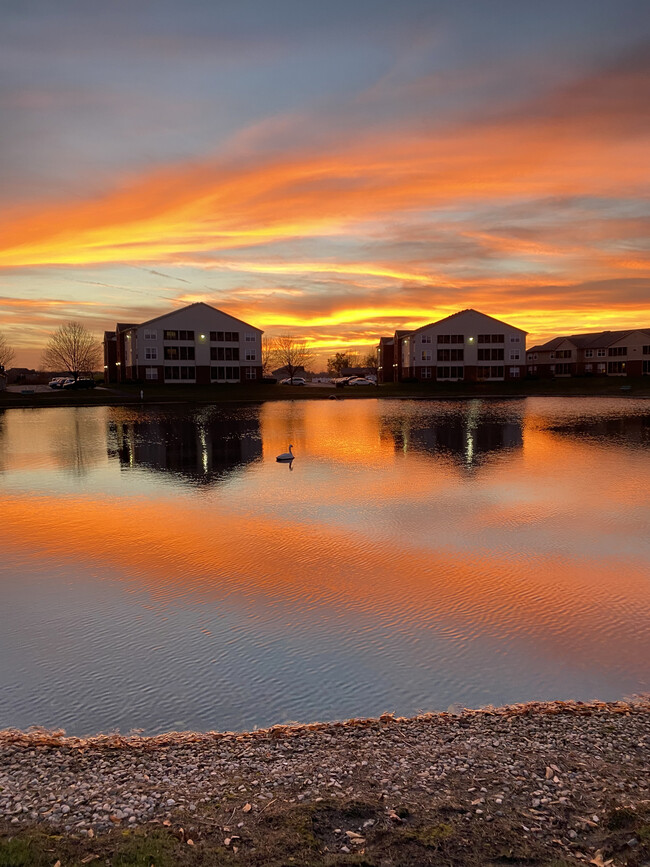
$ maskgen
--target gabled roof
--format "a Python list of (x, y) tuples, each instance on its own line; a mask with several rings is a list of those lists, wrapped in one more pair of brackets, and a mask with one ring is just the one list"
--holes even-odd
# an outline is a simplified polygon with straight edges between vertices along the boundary
[(537, 345), (528, 349), (527, 352), (538, 351), (552, 351), (565, 341), (573, 343), (575, 347), (580, 349), (599, 348), (605, 348), (635, 333), (640, 333), (647, 334), (650, 338), (650, 328), (641, 328), (639, 329), (631, 329), (582, 334), (556, 337), (544, 344)]
[(216, 312), (228, 317), (253, 330), (263, 333), (261, 329), (255, 327), (235, 317), (230, 314), (213, 307), (203, 302), (196, 302), (183, 308), (179, 308), (168, 313), (139, 324), (137, 327), (139, 327), (151, 325), (169, 317), (183, 310), (186, 310), (192, 308), (204, 308), (212, 312)]
[(117, 323), (116, 326), (116, 332), (119, 332), (129, 330), (129, 329), (137, 327), (137, 325), (132, 323)]
[[(472, 308), (469, 308), (450, 315), (440, 320), (427, 324), (416, 329), (411, 333), (416, 334), (419, 332), (435, 326), (439, 326), (457, 317), (467, 313), (475, 313), (501, 326), (506, 326), (512, 328), (516, 328), (516, 326), (512, 326), (487, 314), (482, 313)], [(518, 328), (516, 329), (524, 334), (529, 333), (522, 329)]]

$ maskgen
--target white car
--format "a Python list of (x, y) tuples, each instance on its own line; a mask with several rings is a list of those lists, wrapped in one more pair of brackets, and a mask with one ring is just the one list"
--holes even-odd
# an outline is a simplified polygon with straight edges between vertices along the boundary
[(302, 377), (298, 377), (294, 376), (294, 377), (287, 378), (280, 381), (280, 384), (287, 385), (302, 386), (306, 386), (306, 380)]
[(360, 377), (350, 379), (347, 383), (348, 386), (370, 386), (377, 384), (368, 379)]

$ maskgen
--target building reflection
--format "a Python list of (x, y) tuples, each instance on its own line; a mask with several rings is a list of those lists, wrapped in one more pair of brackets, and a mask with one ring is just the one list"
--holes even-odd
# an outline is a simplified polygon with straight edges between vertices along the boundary
[(144, 468), (152, 471), (171, 474), (193, 484), (211, 484), (220, 481), (231, 472), (262, 458), (262, 443), (257, 412), (238, 417), (210, 415), (191, 417), (176, 415), (154, 416), (111, 420), (109, 424), (108, 457), (117, 458), (123, 468)]
[(590, 418), (567, 424), (554, 425), (549, 429), (554, 432), (573, 437), (579, 437), (583, 440), (605, 445), (623, 444), (632, 447), (650, 447), (650, 414), (647, 415), (634, 415), (594, 419)]
[(397, 451), (412, 451), (451, 458), (459, 465), (469, 468), (478, 465), (493, 453), (504, 450), (522, 449), (523, 445), (523, 421), (519, 412), (510, 412), (504, 416), (495, 415), (492, 408), (479, 401), (470, 401), (461, 413), (456, 406), (453, 412), (447, 413), (443, 409), (422, 411), (414, 413), (407, 410), (402, 414), (393, 414), (382, 419), (382, 435), (392, 437)]

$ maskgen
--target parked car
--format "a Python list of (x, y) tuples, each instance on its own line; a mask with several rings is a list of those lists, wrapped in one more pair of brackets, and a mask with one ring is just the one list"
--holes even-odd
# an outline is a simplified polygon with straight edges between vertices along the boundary
[(67, 381), (68, 377), (56, 377), (50, 380), (48, 384), (50, 388), (54, 389), (58, 389), (62, 388), (64, 383)]
[(63, 386), (64, 389), (69, 390), (77, 390), (82, 389), (95, 388), (95, 383), (94, 379), (86, 378), (80, 378), (76, 380), (68, 380)]
[(372, 386), (376, 385), (376, 383), (368, 379), (360, 377), (356, 377), (349, 380), (347, 384), (349, 386)]
[(280, 384), (287, 385), (302, 386), (306, 386), (306, 380), (302, 377), (297, 377), (293, 377), (287, 378), (280, 381)]

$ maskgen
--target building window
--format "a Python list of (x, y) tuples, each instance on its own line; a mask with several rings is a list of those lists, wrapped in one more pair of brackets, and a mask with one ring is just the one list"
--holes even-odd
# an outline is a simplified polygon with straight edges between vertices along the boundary
[(432, 359), (432, 352), (429, 350), (422, 350), (421, 355), (421, 361), (426, 362), (430, 362)]
[(477, 351), (477, 361), (504, 360), (504, 349), (495, 349), (479, 348)]
[(606, 371), (606, 364), (604, 363), (598, 363), (597, 367), (598, 369), (598, 373), (605, 373)]
[(211, 379), (219, 381), (239, 381), (240, 377), (240, 371), (239, 367), (229, 366), (211, 366)]
[(245, 336), (245, 341), (248, 342), (255, 342), (257, 336), (253, 333), (246, 333)]
[(173, 366), (164, 366), (164, 376), (166, 381), (172, 380), (195, 380), (195, 366), (183, 366), (173, 365)]
[(585, 358), (592, 358), (593, 356), (593, 351), (592, 349), (588, 349), (586, 350), (585, 351)]
[(210, 338), (211, 342), (239, 342), (239, 332), (227, 331), (210, 331)]
[(145, 360), (157, 360), (157, 347), (145, 347), (144, 351), (145, 355)]
[(164, 360), (195, 360), (195, 348), (192, 346), (164, 346)]
[(650, 345), (644, 345), (642, 349), (643, 354), (646, 355), (650, 355)]
[(478, 334), (478, 343), (505, 343), (505, 334)]
[(504, 379), (504, 366), (479, 366), (477, 369), (477, 379)]
[(567, 350), (563, 350), (557, 351), (555, 355), (557, 359), (558, 358), (571, 358), (571, 350), (569, 349)]
[(211, 347), (210, 352), (211, 360), (224, 361), (239, 361), (239, 347), (220, 347)]
[(464, 349), (437, 349), (437, 361), (464, 361)]
[(518, 336), (516, 337), (511, 337), (510, 340), (511, 343), (518, 343), (520, 342), (520, 338)]
[(555, 366), (555, 374), (565, 376), (570, 375), (571, 370), (570, 369), (570, 364), (566, 363), (562, 363)]
[(449, 334), (445, 335), (439, 334), (437, 337), (437, 344), (445, 344), (464, 343), (464, 335), (460, 334)]
[(531, 366), (530, 365), (529, 371), (530, 369), (530, 373), (535, 374), (537, 373), (537, 366), (535, 365)]
[(650, 360), (643, 360), (642, 365), (642, 374), (645, 375), (650, 375)]
[(610, 357), (623, 356), (627, 355), (627, 347), (610, 347), (608, 350), (608, 354)]
[(626, 373), (626, 362), (622, 361), (617, 361), (615, 362), (608, 362), (607, 367), (607, 373), (613, 375), (618, 375)]
[(509, 371), (510, 378), (519, 378), (520, 374), (520, 368), (518, 367), (511, 367), (510, 366)]
[(155, 367), (147, 367), (145, 372), (146, 380), (158, 380), (158, 369)]
[(255, 380), (257, 377), (256, 368), (252, 367), (246, 367), (245, 369), (245, 373), (246, 379), (251, 380)]
[(254, 349), (248, 349), (248, 347), (245, 351), (245, 360), (248, 361), (255, 361), (256, 359), (256, 350)]
[(510, 360), (513, 361), (519, 361), (520, 359), (520, 354), (517, 350), (517, 352), (512, 352), (511, 350), (510, 355)]
[(144, 332), (144, 339), (147, 340), (156, 340), (157, 338), (157, 331), (155, 330), (151, 330), (145, 329)]
[(432, 368), (430, 367), (423, 367), (420, 372), (421, 374), (421, 378), (424, 379), (431, 379), (432, 377)]
[(535, 361), (539, 358), (538, 357), (537, 353), (533, 353), (535, 354), (530, 354), (527, 356), (527, 360), (530, 361)]
[(597, 357), (605, 357), (606, 355), (606, 350), (603, 348), (599, 349), (597, 349)]
[(430, 334), (423, 334), (421, 337), (421, 343), (424, 344), (430, 344), (432, 343), (432, 339)]
[(188, 330), (164, 330), (164, 340), (171, 340), (194, 341), (194, 331)]
[(593, 368), (593, 364), (589, 363), (588, 363), (586, 364), (585, 365), (585, 372), (592, 372)]
[(438, 366), (437, 369), (436, 376), (438, 380), (449, 379), (463, 379), (464, 373), (464, 368), (457, 366)]
[(550, 358), (553, 359), (555, 358), (555, 353), (553, 352), (550, 353)]

